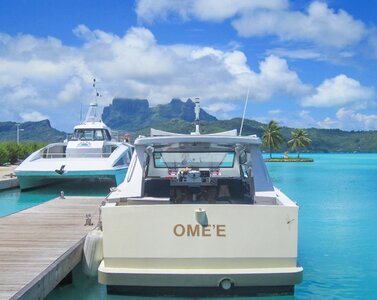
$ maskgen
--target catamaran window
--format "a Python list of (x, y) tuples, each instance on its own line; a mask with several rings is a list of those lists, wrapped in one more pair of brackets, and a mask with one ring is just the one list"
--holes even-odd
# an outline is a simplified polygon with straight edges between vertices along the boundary
[(93, 133), (94, 133), (93, 129), (77, 129), (79, 130), (75, 130), (73, 138), (75, 140), (93, 140)]
[(184, 167), (193, 168), (232, 168), (234, 165), (234, 152), (153, 152), (154, 164), (155, 168), (186, 168)]
[(101, 141), (106, 140), (111, 140), (111, 138), (108, 132), (104, 130), (98, 129), (76, 129), (71, 139), (74, 140), (97, 140)]
[(111, 140), (111, 136), (109, 132), (106, 130), (104, 130), (104, 135), (106, 140), (110, 141)]
[(95, 130), (95, 140), (104, 140), (103, 131), (101, 130)]

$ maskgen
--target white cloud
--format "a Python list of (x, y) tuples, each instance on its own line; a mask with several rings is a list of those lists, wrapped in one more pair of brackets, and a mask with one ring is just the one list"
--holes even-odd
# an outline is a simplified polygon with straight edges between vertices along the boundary
[(136, 8), (136, 12), (140, 20), (150, 22), (160, 19), (166, 20), (177, 17), (181, 20), (186, 21), (193, 18), (204, 21), (213, 21), (218, 22), (228, 19), (232, 19), (232, 25), (240, 36), (247, 37), (273, 35), (284, 41), (290, 41), (309, 42), (322, 47), (343, 48), (357, 44), (361, 39), (367, 35), (367, 30), (363, 22), (355, 19), (344, 10), (335, 11), (322, 2), (312, 1), (305, 12), (290, 10), (288, 0), (221, 0), (187, 0), (183, 1), (167, 0), (158, 1), (144, 0), (138, 0)]
[(268, 113), (270, 115), (278, 115), (282, 113), (283, 113), (283, 111), (279, 109), (275, 109), (273, 110), (269, 110)]
[(229, 119), (231, 115), (230, 113), (238, 108), (237, 107), (236, 105), (232, 103), (222, 102), (214, 102), (203, 107), (204, 110), (209, 113), (216, 116), (221, 119)]
[(58, 93), (57, 98), (63, 102), (69, 102), (80, 98), (80, 97), (82, 89), (80, 78), (74, 77), (67, 82), (62, 90)]
[(279, 125), (294, 128), (301, 128), (318, 127), (318, 122), (314, 118), (310, 116), (310, 112), (306, 110), (301, 111), (297, 113), (295, 112), (285, 111), (278, 109), (268, 111), (268, 116), (258, 117), (254, 119), (258, 120), (258, 121), (263, 123), (267, 123), (272, 120), (275, 120)]
[(368, 114), (359, 112), (356, 110), (343, 107), (336, 111), (336, 113), (334, 117), (327, 116), (321, 120), (316, 120), (311, 116), (309, 111), (301, 111), (299, 114), (299, 118), (296, 120), (306, 125), (302, 127), (314, 127), (327, 129), (358, 130), (377, 130), (377, 114)]
[(372, 57), (377, 58), (377, 34), (375, 31), (374, 35), (371, 35), (371, 38), (370, 36), (369, 40), (370, 49)]
[(342, 128), (350, 130), (355, 128), (359, 128), (365, 130), (377, 130), (377, 114), (364, 114), (356, 111), (352, 109), (347, 109), (342, 107), (337, 111), (336, 116), (339, 121), (342, 125), (341, 126)]
[(319, 107), (332, 107), (341, 106), (348, 103), (359, 102), (365, 102), (371, 100), (375, 95), (373, 88), (362, 86), (358, 80), (350, 78), (343, 74), (341, 74), (333, 78), (327, 79), (320, 85), (316, 89), (316, 91), (313, 95), (303, 98), (302, 105), (308, 107), (308, 106)]
[(283, 112), (275, 114), (269, 113), (270, 117), (263, 116), (255, 118), (257, 120), (264, 123), (268, 123), (272, 119), (278, 122), (280, 126), (285, 126), (293, 128), (318, 128), (327, 129), (356, 130), (377, 130), (377, 114), (363, 113), (355, 109), (345, 108), (343, 107), (338, 109), (334, 116), (327, 116), (320, 119), (313, 117), (310, 111), (306, 110), (291, 113), (289, 112)]
[[(245, 54), (238, 50), (221, 50), (216, 48), (182, 44), (176, 45), (159, 45), (152, 32), (144, 28), (130, 28), (123, 37), (99, 30), (91, 30), (82, 24), (74, 30), (77, 36), (83, 39), (83, 45), (79, 47), (67, 47), (54, 38), (36, 38), (29, 35), (12, 36), (0, 34), (0, 43), (2, 54), (0, 60), (0, 112), (5, 111), (2, 107), (11, 102), (12, 106), (7, 108), (7, 117), (11, 110), (17, 118), (20, 112), (44, 109), (52, 119), (53, 125), (68, 130), (66, 124), (73, 125), (72, 116), (78, 116), (81, 104), (86, 104), (93, 100), (91, 82), (93, 77), (97, 77), (99, 90), (103, 96), (100, 104), (107, 105), (115, 96), (142, 98), (148, 98), (152, 105), (169, 101), (173, 97), (187, 98), (200, 94), (204, 107), (218, 102), (231, 104), (232, 100), (243, 100), (249, 87), (251, 101), (266, 101), (277, 95), (302, 96), (310, 91), (310, 87), (302, 83), (297, 73), (291, 70), (284, 59), (271, 55), (259, 62), (259, 70), (251, 70)], [(54, 110), (63, 112), (58, 116), (50, 112)]]
[(318, 127), (324, 129), (343, 129), (342, 126), (338, 120), (335, 120), (330, 117), (325, 117), (323, 120), (319, 121), (316, 122), (316, 127)]
[(151, 0), (138, 0), (136, 7), (136, 12), (140, 20), (148, 22), (152, 22), (158, 19), (168, 19), (177, 16), (183, 20), (187, 20), (191, 18), (197, 18), (204, 21), (221, 21), (247, 11), (251, 11), (259, 9), (266, 9), (270, 10), (283, 9), (288, 7), (288, 0), (271, 0), (267, 1), (263, 0), (192, 0), (183, 0), (179, 1), (171, 0), (161, 0), (157, 1)]
[(296, 59), (309, 59), (320, 60), (324, 60), (327, 58), (324, 55), (317, 51), (312, 49), (292, 49), (278, 48), (274, 48), (276, 49), (271, 49), (267, 51), (268, 56), (269, 55), (275, 55), (280, 57)]
[(20, 116), (23, 122), (31, 121), (34, 122), (43, 120), (48, 119), (48, 116), (45, 115), (37, 111), (34, 111), (30, 112), (24, 112), (20, 113)]
[(353, 109), (349, 109), (342, 107), (336, 113), (335, 117), (326, 117), (322, 120), (316, 123), (317, 127), (329, 129), (356, 130), (354, 129), (361, 130), (377, 130), (377, 114), (368, 114), (359, 112)]
[(212, 103), (203, 107), (203, 109), (211, 114), (214, 114), (220, 112), (229, 112), (234, 110), (238, 107), (237, 106), (231, 103), (221, 102), (214, 102), (216, 103)]
[(307, 13), (296, 11), (281, 10), (277, 11), (256, 11), (250, 14), (243, 14), (240, 19), (233, 20), (233, 25), (240, 35), (246, 37), (268, 35), (277, 35), (281, 40), (288, 41), (301, 41), (312, 42), (318, 45), (339, 48), (341, 48), (358, 43), (366, 34), (366, 30), (364, 24), (360, 21), (354, 19), (353, 17), (343, 10), (336, 12), (328, 7), (326, 3), (315, 1), (308, 6)]

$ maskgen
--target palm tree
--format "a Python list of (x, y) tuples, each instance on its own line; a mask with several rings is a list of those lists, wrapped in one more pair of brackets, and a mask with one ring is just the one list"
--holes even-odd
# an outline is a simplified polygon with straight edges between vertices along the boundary
[(272, 157), (272, 150), (274, 149), (278, 149), (280, 144), (283, 142), (283, 137), (280, 131), (281, 127), (274, 121), (272, 119), (267, 126), (268, 127), (262, 127), (263, 131), (262, 139), (264, 147), (269, 149), (270, 157), (271, 159)]
[(288, 141), (288, 144), (291, 144), (291, 148), (293, 151), (297, 151), (298, 155), (298, 159), (300, 157), (300, 153), (299, 149), (302, 148), (306, 148), (312, 141), (307, 135), (309, 134), (303, 129), (296, 129), (290, 133), (292, 137), (291, 140)]

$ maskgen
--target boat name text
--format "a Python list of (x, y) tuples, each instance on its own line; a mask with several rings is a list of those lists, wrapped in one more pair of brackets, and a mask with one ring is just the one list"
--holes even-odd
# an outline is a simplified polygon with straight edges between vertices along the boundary
[(194, 225), (188, 224), (187, 225), (181, 224), (176, 224), (173, 229), (173, 232), (175, 236), (180, 237), (185, 237), (183, 236), (192, 237), (213, 237), (211, 236), (218, 237), (226, 237), (226, 225), (221, 225), (217, 224), (202, 226), (198, 224)]

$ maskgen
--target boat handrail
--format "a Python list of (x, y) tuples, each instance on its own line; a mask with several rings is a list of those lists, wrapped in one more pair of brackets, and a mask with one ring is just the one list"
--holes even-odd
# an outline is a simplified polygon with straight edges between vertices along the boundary
[(43, 155), (39, 158), (44, 159), (63, 158), (84, 158), (82, 157), (89, 158), (107, 158), (111, 156), (112, 152), (105, 152), (97, 153), (83, 152), (68, 154), (65, 152), (55, 152), (53, 153), (43, 153)]
[[(76, 153), (66, 153), (67, 142), (61, 142), (49, 144), (42, 148), (38, 150), (30, 156), (30, 162), (39, 159), (48, 159), (71, 158), (81, 158), (85, 157), (90, 158), (109, 158), (115, 151), (118, 147), (111, 150), (113, 151), (102, 152), (80, 151)], [(123, 143), (108, 141), (106, 143), (107, 146), (115, 146), (124, 145), (129, 147), (133, 146), (127, 143)], [(54, 148), (54, 151), (50, 151)]]

